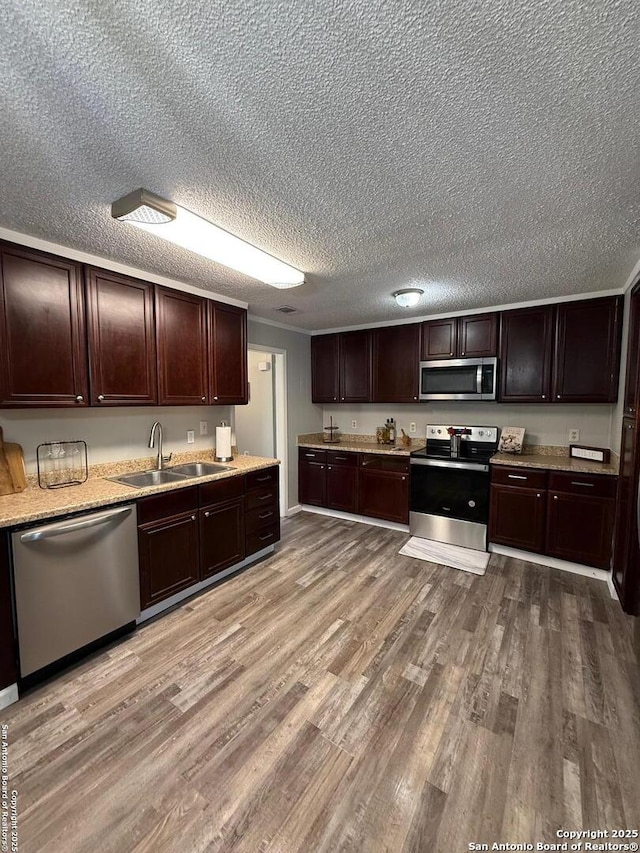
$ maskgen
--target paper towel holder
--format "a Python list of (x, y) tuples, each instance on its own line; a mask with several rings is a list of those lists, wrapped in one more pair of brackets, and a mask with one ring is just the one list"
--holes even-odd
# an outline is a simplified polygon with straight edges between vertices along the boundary
[(229, 436), (228, 446), (230, 455), (223, 455), (225, 456), (218, 455), (218, 450), (222, 443), (219, 439), (219, 433), (223, 430), (231, 430), (223, 420), (220, 427), (216, 427), (216, 451), (213, 459), (217, 462), (228, 462), (233, 460), (233, 456), (231, 452), (231, 442)]

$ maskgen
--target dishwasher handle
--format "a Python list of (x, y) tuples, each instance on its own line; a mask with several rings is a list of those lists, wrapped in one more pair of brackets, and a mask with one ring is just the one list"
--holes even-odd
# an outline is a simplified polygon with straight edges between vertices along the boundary
[(88, 518), (73, 520), (66, 522), (44, 526), (34, 530), (23, 533), (20, 537), (20, 541), (25, 543), (43, 540), (63, 535), (67, 533), (98, 526), (105, 524), (117, 517), (130, 514), (132, 510), (132, 505), (127, 507), (114, 509)]

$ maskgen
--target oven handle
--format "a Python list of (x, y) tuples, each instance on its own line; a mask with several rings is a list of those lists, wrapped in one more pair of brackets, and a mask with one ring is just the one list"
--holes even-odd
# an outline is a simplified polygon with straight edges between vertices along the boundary
[(410, 464), (415, 465), (453, 469), (472, 470), (476, 471), (489, 472), (489, 464), (485, 465), (481, 463), (467, 462), (453, 462), (429, 459), (424, 459), (410, 458)]

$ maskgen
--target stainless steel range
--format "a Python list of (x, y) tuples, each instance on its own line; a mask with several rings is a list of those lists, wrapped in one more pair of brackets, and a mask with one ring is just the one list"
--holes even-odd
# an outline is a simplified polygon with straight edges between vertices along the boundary
[(477, 427), (439, 424), (426, 426), (426, 448), (411, 453), (410, 532), (415, 536), (479, 550), (486, 550), (489, 507), (489, 459), (496, 453), (498, 442), (498, 428), (494, 426)]

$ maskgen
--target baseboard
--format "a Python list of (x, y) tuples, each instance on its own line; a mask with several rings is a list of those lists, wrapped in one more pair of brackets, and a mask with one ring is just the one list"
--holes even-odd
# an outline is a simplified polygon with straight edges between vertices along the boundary
[(376, 526), (399, 531), (409, 533), (409, 525), (360, 515), (327, 508), (307, 505), (301, 505), (300, 509), (304, 511), (336, 518), (348, 521), (367, 524), (371, 526)]
[(274, 551), (274, 545), (269, 545), (242, 561), (222, 571), (203, 581), (191, 586), (184, 590), (142, 611), (135, 623), (139, 625), (167, 610), (196, 594), (207, 589), (226, 577), (248, 566)]
[(544, 555), (512, 548), (505, 546), (489, 543), (488, 547), (490, 552), (502, 555), (571, 573), (589, 577), (605, 582), (611, 591), (609, 584), (612, 574), (608, 571), (571, 562)]
[(13, 684), (1, 690), (0, 691), (0, 709), (5, 708), (17, 702), (19, 698), (18, 689), (17, 684)]
[(619, 597), (613, 579), (612, 573), (607, 573), (607, 584), (610, 594), (611, 598), (619, 602)]
[(288, 517), (292, 516), (301, 512), (303, 508), (300, 504), (298, 504), (288, 508), (286, 513), (286, 517)]

